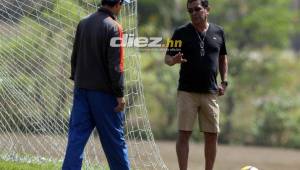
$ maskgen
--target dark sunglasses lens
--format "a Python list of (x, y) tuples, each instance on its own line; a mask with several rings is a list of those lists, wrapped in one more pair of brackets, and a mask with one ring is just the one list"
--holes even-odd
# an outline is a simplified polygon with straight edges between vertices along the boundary
[(194, 11), (198, 12), (199, 10), (200, 12), (201, 8), (197, 7), (193, 9), (195, 10)]
[(198, 12), (203, 8), (197, 7), (193, 8), (189, 8), (188, 11), (191, 15), (194, 11)]

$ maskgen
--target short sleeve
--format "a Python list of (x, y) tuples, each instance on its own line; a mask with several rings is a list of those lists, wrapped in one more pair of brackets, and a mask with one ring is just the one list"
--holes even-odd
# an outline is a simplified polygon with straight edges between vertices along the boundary
[(166, 42), (167, 48), (166, 55), (174, 56), (175, 55), (179, 52), (181, 52), (182, 41), (180, 37), (180, 32), (176, 29), (173, 34), (172, 38), (167, 40), (167, 44)]
[(220, 55), (227, 55), (226, 42), (225, 37), (223, 29), (221, 32), (223, 41), (221, 47), (219, 56)]

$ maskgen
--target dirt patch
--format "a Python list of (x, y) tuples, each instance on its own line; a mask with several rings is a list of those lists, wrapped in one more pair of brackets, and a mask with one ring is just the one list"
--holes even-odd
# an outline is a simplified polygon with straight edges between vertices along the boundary
[[(256, 167), (260, 170), (300, 170), (300, 150), (284, 149), (272, 148), (254, 147), (232, 146), (228, 146), (220, 145), (218, 148), (218, 153), (215, 166), (215, 170), (240, 170), (240, 168), (246, 165), (251, 165)], [(170, 170), (178, 170), (177, 160), (175, 148), (175, 142), (167, 142), (157, 141), (162, 157), (165, 162)], [(203, 144), (199, 144), (191, 143), (190, 146), (189, 162), (189, 166), (188, 170), (204, 170), (204, 157)]]

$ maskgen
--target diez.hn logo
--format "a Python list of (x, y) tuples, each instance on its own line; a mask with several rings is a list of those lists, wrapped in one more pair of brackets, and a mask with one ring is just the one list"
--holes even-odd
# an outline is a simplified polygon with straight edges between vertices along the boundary
[(110, 42), (110, 46), (113, 47), (134, 47), (141, 48), (145, 47), (150, 48), (169, 48), (167, 47), (174, 48), (180, 48), (182, 45), (182, 41), (180, 40), (175, 40), (169, 39), (165, 40), (165, 44), (162, 37), (135, 37), (134, 34), (124, 34), (123, 39), (122, 39), (119, 37), (113, 37)]

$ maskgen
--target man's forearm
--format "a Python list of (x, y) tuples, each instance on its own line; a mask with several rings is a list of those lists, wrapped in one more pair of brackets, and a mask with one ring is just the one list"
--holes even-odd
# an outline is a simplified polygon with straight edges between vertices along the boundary
[(168, 66), (173, 66), (174, 65), (173, 58), (169, 55), (165, 55), (165, 64), (170, 65)]
[(219, 68), (221, 79), (221, 81), (225, 81), (227, 80), (228, 64), (227, 57), (226, 55), (222, 55), (221, 57), (220, 55), (219, 62)]

